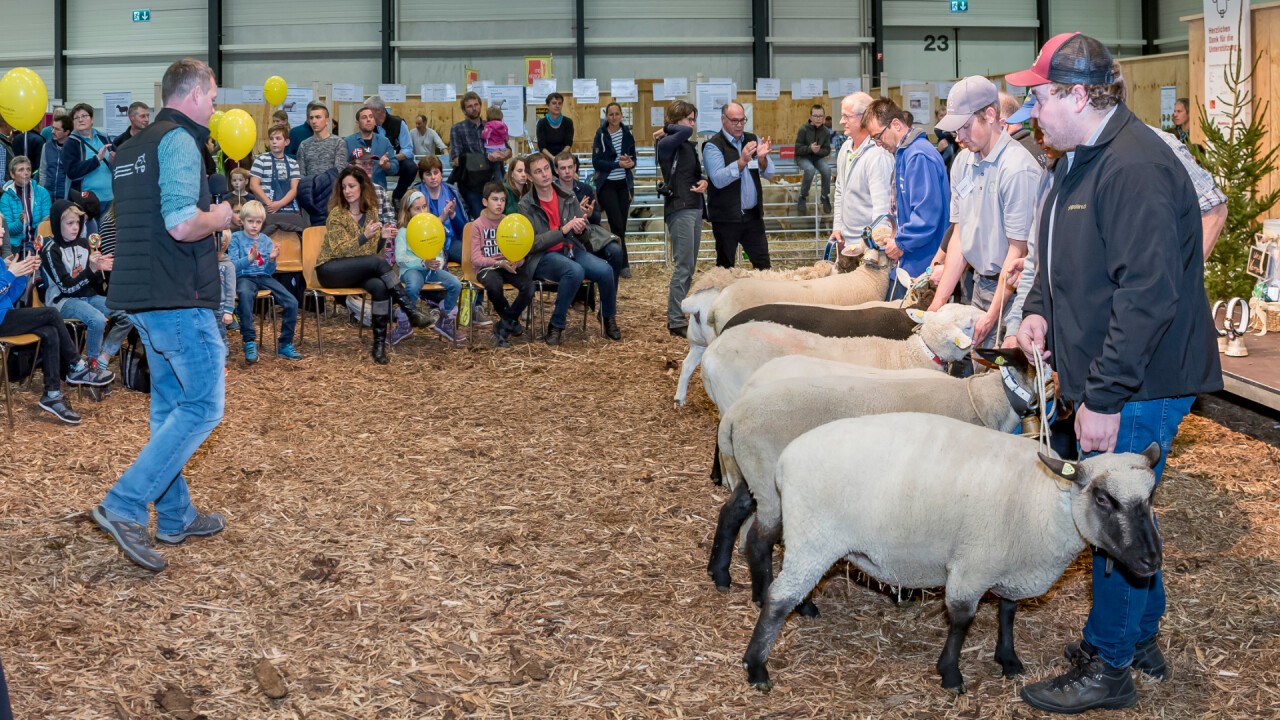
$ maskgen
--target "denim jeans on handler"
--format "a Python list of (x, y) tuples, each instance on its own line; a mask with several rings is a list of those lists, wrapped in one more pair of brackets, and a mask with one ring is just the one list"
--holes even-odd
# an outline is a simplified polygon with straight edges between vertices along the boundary
[(105, 296), (95, 296), (63, 299), (57, 302), (55, 306), (63, 318), (79, 320), (85, 324), (85, 357), (92, 360), (104, 355), (110, 358), (118, 352), (128, 335), (132, 327), (126, 320), (125, 313), (118, 313), (119, 320), (113, 326), (110, 332), (104, 337), (108, 320), (113, 313), (107, 306)]
[(578, 251), (573, 259), (559, 252), (546, 252), (539, 261), (534, 274), (535, 279), (556, 282), (559, 286), (550, 324), (561, 329), (565, 327), (569, 308), (584, 278), (594, 281), (599, 289), (602, 315), (607, 318), (616, 316), (616, 286), (613, 270), (607, 262), (589, 253)]
[(282, 322), (278, 342), (280, 346), (293, 344), (299, 305), (294, 295), (270, 275), (250, 275), (237, 278), (237, 290), (238, 312), (240, 319), (240, 329), (244, 342), (257, 342), (256, 325), (254, 321), (254, 308), (258, 291), (267, 290), (271, 292), (274, 300), (282, 309)]
[(107, 510), (127, 520), (144, 526), (149, 522), (148, 505), (155, 503), (159, 533), (180, 534), (196, 517), (197, 511), (190, 499), (182, 468), (223, 417), (225, 389), (225, 346), (214, 309), (196, 308), (129, 313), (145, 348), (151, 375), (150, 436), (131, 466), (126, 469), (101, 503)]
[(461, 282), (456, 276), (444, 269), (436, 270), (411, 268), (402, 271), (401, 280), (405, 288), (407, 296), (416, 301), (420, 299), (421, 288), (428, 283), (437, 283), (444, 286), (445, 297), (441, 306), (442, 311), (447, 314), (452, 312), (456, 309), (461, 290)]
[[(1116, 564), (1108, 575), (1106, 571), (1106, 555), (1095, 549), (1093, 554), (1092, 577), (1093, 605), (1083, 632), (1084, 639), (1096, 647), (1101, 658), (1114, 667), (1126, 667), (1132, 663), (1135, 645), (1148, 640), (1156, 634), (1165, 609), (1166, 601), (1161, 571), (1149, 578), (1131, 578)], [(1158, 442), (1163, 452), (1161, 460), (1155, 469), (1157, 485), (1161, 479), (1167, 455), (1182, 419), (1190, 410), (1195, 396), (1188, 396), (1126, 403), (1123, 407), (1115, 452), (1141, 452), (1152, 442)]]

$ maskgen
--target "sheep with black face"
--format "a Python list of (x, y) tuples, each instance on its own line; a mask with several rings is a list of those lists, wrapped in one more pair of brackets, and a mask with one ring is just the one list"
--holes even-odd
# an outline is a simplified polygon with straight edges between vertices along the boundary
[(770, 587), (743, 662), (750, 684), (761, 690), (771, 689), (766, 659), (787, 615), (801, 602), (835, 561), (845, 557), (868, 575), (890, 585), (909, 588), (945, 587), (945, 601), (950, 619), (949, 633), (936, 666), (945, 689), (963, 693), (963, 680), (957, 663), (979, 600), (988, 590), (1001, 599), (995, 658), (1006, 676), (1021, 674), (1023, 667), (1014, 650), (1012, 627), (1017, 601), (1045, 593), (1089, 543), (1113, 557), (1119, 569), (1143, 578), (1153, 575), (1161, 566), (1162, 546), (1150, 503), (1162, 447), (1154, 443), (1141, 453), (1102, 454), (1074, 463), (1039, 454), (1037, 442), (944, 417), (917, 413), (902, 413), (841, 420), (813, 429), (793, 441), (779, 458), (775, 480), (781, 495), (785, 553), (782, 571)]

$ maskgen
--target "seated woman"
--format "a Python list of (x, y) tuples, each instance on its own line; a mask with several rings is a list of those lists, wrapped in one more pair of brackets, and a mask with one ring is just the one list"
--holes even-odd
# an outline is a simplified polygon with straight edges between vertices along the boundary
[(32, 254), (21, 259), (16, 255), (6, 258), (4, 266), (0, 268), (0, 336), (11, 336), (32, 333), (40, 338), (40, 360), (44, 381), (44, 392), (37, 404), (67, 424), (78, 424), (81, 418), (70, 406), (61, 391), (62, 369), (64, 363), (72, 368), (66, 379), (68, 383), (101, 386), (109, 384), (114, 378), (112, 373), (92, 368), (78, 353), (61, 317), (56, 309), (50, 307), (14, 309), (14, 304), (26, 294), (31, 275), (40, 267), (40, 256)]
[(440, 254), (434, 258), (426, 259), (417, 256), (407, 242), (407, 227), (412, 217), (427, 211), (427, 201), (423, 193), (416, 189), (409, 192), (403, 199), (395, 241), (394, 259), (410, 300), (419, 301), (422, 286), (428, 283), (438, 283), (444, 286), (445, 296), (440, 308), (441, 314), (432, 329), (450, 341), (456, 340), (456, 323), (458, 299), (461, 292), (461, 281), (446, 270), (446, 262), (450, 241), (446, 242)]
[(359, 167), (349, 166), (340, 172), (330, 202), (325, 237), (317, 259), (316, 277), (324, 287), (362, 288), (372, 296), (372, 357), (377, 364), (388, 364), (385, 347), (392, 300), (404, 311), (414, 327), (426, 327), (430, 321), (407, 295), (398, 275), (381, 253), (381, 245), (394, 237), (394, 227), (384, 228), (378, 217), (378, 198), (369, 175)]
[(616, 321), (617, 287), (614, 272), (608, 263), (588, 251), (582, 239), (589, 230), (583, 211), (572, 192), (563, 189), (556, 184), (551, 162), (545, 155), (538, 153), (527, 157), (525, 162), (533, 187), (519, 202), (519, 212), (530, 220), (536, 234), (531, 250), (525, 259), (527, 272), (531, 278), (553, 281), (558, 284), (556, 303), (546, 331), (545, 340), (548, 345), (560, 345), (569, 308), (584, 279), (591, 279), (599, 287), (601, 303), (601, 318), (604, 334), (612, 340), (622, 340)]
[[(57, 200), (52, 207), (53, 229), (52, 236), (44, 239), (40, 252), (42, 273), (46, 283), (45, 304), (56, 309), (63, 318), (78, 320), (85, 324), (85, 349), (89, 364), (95, 370), (105, 371), (111, 358), (118, 352), (133, 327), (126, 313), (108, 309), (106, 297), (106, 274), (113, 266), (114, 254), (101, 254), (96, 235), (92, 244), (80, 234), (87, 214), (77, 205), (67, 200)], [(109, 319), (112, 324), (109, 333), (107, 327)]]
[(12, 158), (9, 163), (9, 173), (13, 180), (4, 185), (3, 193), (0, 197), (0, 206), (11, 247), (15, 251), (24, 244), (30, 246), (34, 241), (39, 224), (49, 216), (51, 204), (50, 193), (32, 180), (32, 168), (30, 160), (25, 156), (20, 155)]

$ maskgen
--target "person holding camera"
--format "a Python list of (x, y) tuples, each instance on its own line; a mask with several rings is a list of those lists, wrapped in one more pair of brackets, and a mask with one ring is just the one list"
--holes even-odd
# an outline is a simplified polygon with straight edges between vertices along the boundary
[(771, 178), (774, 173), (769, 161), (771, 138), (760, 139), (745, 130), (746, 116), (744, 106), (731, 100), (721, 108), (722, 131), (703, 144), (703, 156), (710, 185), (707, 190), (707, 211), (716, 245), (717, 266), (731, 268), (735, 265), (740, 244), (753, 266), (757, 270), (769, 269), (771, 265), (763, 220), (761, 178)]
[(111, 164), (115, 161), (116, 150), (107, 136), (93, 127), (93, 107), (83, 102), (73, 107), (71, 115), (74, 128), (61, 152), (62, 173), (70, 182), (69, 190), (89, 190), (98, 198), (101, 207), (110, 205), (114, 197), (113, 193)]
[(696, 126), (697, 110), (693, 104), (676, 99), (665, 110), (665, 127), (656, 134), (655, 154), (662, 173), (662, 181), (656, 190), (664, 201), (664, 215), (674, 263), (668, 291), (668, 329), (673, 336), (686, 337), (688, 322), (680, 306), (688, 291), (699, 254), (704, 196), (708, 187), (694, 144), (690, 142)]

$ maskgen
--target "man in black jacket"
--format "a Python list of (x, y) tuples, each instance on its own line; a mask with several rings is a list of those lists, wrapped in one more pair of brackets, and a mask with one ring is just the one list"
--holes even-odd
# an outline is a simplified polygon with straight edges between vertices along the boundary
[(189, 495), (182, 468), (222, 419), (225, 390), (225, 339), (215, 312), (219, 308), (218, 235), (231, 224), (231, 207), (223, 201), (214, 205), (200, 150), (208, 139), (207, 123), (213, 111), (217, 88), (211, 68), (197, 59), (187, 58), (171, 64), (162, 78), (163, 107), (154, 123), (136, 135), (119, 151), (113, 173), (118, 241), (108, 298), (110, 309), (127, 311), (145, 347), (151, 375), (150, 437), (132, 465), (126, 469), (91, 516), (111, 536), (130, 560), (154, 573), (165, 569), (165, 559), (156, 552), (147, 533), (150, 504), (155, 504), (157, 519), (156, 541), (176, 545), (191, 537), (215, 535), (226, 526), (222, 514), (198, 512)]
[[(1051, 38), (1029, 70), (1007, 76), (1009, 84), (1030, 87), (1039, 123), (1048, 146), (1067, 152), (1055, 167), (1054, 185), (1044, 202), (1037, 238), (1043, 263), (1026, 301), (1017, 342), (1029, 356), (1041, 352), (1057, 369), (1062, 397), (1075, 403), (1079, 448), (1082, 453), (1137, 452), (1156, 441), (1167, 454), (1180, 422), (1198, 394), (1222, 388), (1221, 373), (1204, 289), (1199, 207), (1190, 179), (1171, 150), (1123, 105), (1123, 87), (1114, 73), (1111, 55), (1100, 42), (1076, 32)], [(1135, 577), (1095, 549), (1093, 560), (1093, 605), (1080, 642), (1068, 645), (1066, 653), (1076, 665), (1064, 675), (1027, 686), (1020, 693), (1029, 705), (1052, 712), (1075, 713), (1095, 708), (1120, 709), (1138, 701), (1130, 666), (1162, 680), (1169, 675), (1156, 635), (1166, 604), (1161, 574)], [(1154, 469), (1158, 483), (1164, 467), (1163, 457)]]

